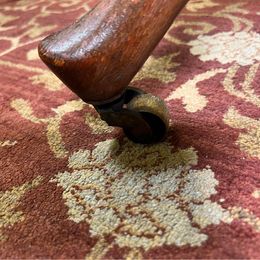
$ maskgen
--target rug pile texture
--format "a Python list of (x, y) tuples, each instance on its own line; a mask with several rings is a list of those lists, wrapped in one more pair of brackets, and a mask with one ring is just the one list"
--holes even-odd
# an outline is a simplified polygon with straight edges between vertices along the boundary
[(83, 103), (54, 76), (38, 58), (37, 45), (42, 38), (70, 23), (94, 7), (97, 1), (89, 0), (0, 0), (0, 258), (59, 258), (116, 259), (231, 258), (260, 258), (260, 190), (259, 186), (260, 158), (260, 6), (259, 0), (191, 0), (131, 84), (159, 96), (165, 100), (170, 110), (171, 125), (167, 139), (162, 143), (151, 146), (136, 145), (126, 139), (120, 129), (111, 128), (102, 122), (92, 106)]

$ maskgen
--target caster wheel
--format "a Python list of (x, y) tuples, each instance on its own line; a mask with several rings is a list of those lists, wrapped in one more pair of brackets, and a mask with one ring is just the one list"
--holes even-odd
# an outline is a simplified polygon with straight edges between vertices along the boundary
[(149, 144), (159, 142), (163, 140), (169, 128), (169, 117), (167, 108), (163, 100), (155, 96), (148, 94), (141, 90), (133, 87), (128, 87), (122, 96), (118, 99), (108, 104), (99, 105), (94, 107), (100, 115), (102, 120), (106, 121), (109, 126), (121, 127), (129, 139), (136, 143)]
[(155, 96), (141, 92), (134, 96), (126, 105), (127, 109), (134, 112), (138, 114), (140, 120), (137, 120), (135, 124), (131, 127), (124, 128), (124, 131), (127, 137), (131, 140), (138, 143), (147, 144), (156, 143), (162, 141), (165, 137), (169, 127), (169, 115), (168, 110), (163, 100)]

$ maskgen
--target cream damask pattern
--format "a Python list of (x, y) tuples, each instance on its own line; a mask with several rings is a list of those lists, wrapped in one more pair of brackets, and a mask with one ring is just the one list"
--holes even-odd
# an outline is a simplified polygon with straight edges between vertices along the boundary
[(27, 182), (20, 186), (16, 187), (14, 187), (10, 190), (4, 191), (6, 192), (0, 191), (0, 242), (6, 239), (7, 238), (4, 234), (4, 229), (24, 220), (25, 218), (23, 212), (19, 211), (16, 210), (22, 197), (27, 191), (36, 187), (40, 184), (43, 178), (40, 175), (31, 182)]
[(201, 10), (202, 9), (212, 7), (214, 7), (220, 5), (212, 0), (191, 0), (193, 1), (189, 1), (186, 7), (187, 9), (188, 10), (192, 12), (197, 12)]
[(7, 15), (2, 13), (0, 13), (0, 26), (1, 26), (11, 21), (18, 19), (18, 16)]
[[(163, 143), (152, 146), (138, 145), (125, 140), (120, 144), (116, 139), (99, 142), (93, 150), (80, 150), (72, 154), (69, 158), (68, 165), (71, 171), (58, 173), (52, 182), (56, 182), (63, 190), (63, 197), (68, 208), (68, 217), (77, 223), (82, 222), (89, 222), (91, 235), (99, 238), (103, 244), (106, 236), (113, 234), (114, 243), (122, 247), (147, 250), (157, 246), (173, 244), (179, 246), (187, 245), (198, 246), (207, 240), (207, 236), (202, 229), (212, 224), (218, 225), (221, 221), (227, 221), (229, 213), (216, 202), (211, 201), (210, 196), (216, 193), (216, 187), (218, 183), (214, 176), (214, 172), (209, 167), (199, 170), (193, 170), (192, 166), (197, 165), (198, 158), (196, 151), (192, 148), (180, 150), (173, 152), (173, 147), (168, 143)], [(100, 248), (100, 242), (96, 246)], [(190, 220), (189, 213), (192, 217)]]
[[(46, 35), (57, 27), (57, 25), (52, 23), (44, 26), (40, 21), (46, 19), (54, 14), (64, 14), (72, 11), (81, 10), (81, 15), (84, 11), (89, 11), (88, 0), (83, 5), (81, 0), (62, 0), (60, 3), (54, 0), (38, 0), (36, 5), (32, 1), (20, 0), (13, 6), (5, 5), (1, 6), (0, 17), (0, 32), (7, 32), (16, 27), (13, 25), (9, 25), (8, 22), (13, 22), (19, 19), (19, 17), (15, 15), (7, 15), (6, 12), (11, 13), (17, 11), (32, 12), (36, 10), (38, 11), (33, 13), (33, 16), (29, 16), (30, 19), (26, 20), (26, 22), (21, 23), (19, 28), (20, 32), (19, 35), (6, 33), (0, 35), (0, 40), (2, 40), (9, 43), (6, 48), (0, 50), (0, 57), (11, 53), (19, 48), (26, 47), (33, 44), (33, 49), (27, 53), (27, 60), (34, 60), (39, 57), (35, 45)], [(53, 91), (61, 90), (62, 84), (47, 68), (43, 69), (39, 67), (33, 67), (22, 64), (18, 64), (8, 61), (0, 61), (3, 65), (27, 71), (34, 72), (34, 76), (29, 77), (33, 85), (38, 85), (46, 87), (48, 90)], [(56, 8), (52, 10), (55, 5), (59, 4), (60, 8)]]
[(33, 49), (32, 49), (27, 52), (27, 60), (31, 61), (32, 60), (40, 60), (38, 53), (38, 52), (37, 48)]
[(255, 32), (248, 32), (242, 31), (240, 32), (223, 32), (212, 35), (201, 35), (195, 40), (189, 42), (188, 44), (192, 47), (190, 50), (193, 55), (199, 55), (199, 59), (203, 61), (211, 61), (216, 60), (223, 64), (234, 62), (242, 66), (251, 65), (260, 60), (260, 34)]
[(74, 101), (69, 101), (53, 110), (56, 115), (52, 117), (46, 118), (39, 118), (34, 115), (34, 111), (29, 102), (23, 99), (16, 99), (11, 102), (11, 107), (15, 109), (22, 117), (36, 124), (46, 124), (46, 133), (48, 141), (50, 148), (54, 154), (58, 158), (65, 158), (68, 152), (65, 147), (61, 134), (60, 130), (60, 126), (62, 119), (65, 114), (73, 112), (82, 110), (84, 105), (82, 101), (72, 100)]
[(206, 106), (208, 102), (207, 98), (199, 93), (197, 86), (198, 83), (201, 83), (207, 80), (212, 78), (218, 74), (220, 73), (224, 73), (227, 71), (224, 69), (214, 69), (197, 75), (192, 79), (189, 80), (172, 92), (170, 94), (166, 99), (166, 101), (170, 101), (176, 99), (182, 99), (186, 111), (193, 113), (203, 110)]
[(234, 107), (230, 107), (230, 108), (224, 117), (224, 122), (230, 126), (237, 129), (246, 130), (241, 133), (240, 133), (237, 141), (237, 145), (239, 145), (240, 149), (248, 154), (253, 157), (258, 157), (256, 158), (260, 159), (260, 120), (255, 119), (247, 117), (248, 116), (242, 116), (239, 111), (237, 111)]
[(166, 56), (164, 56), (159, 58), (155, 58), (152, 56), (150, 56), (140, 71), (135, 77), (133, 81), (145, 79), (149, 78), (156, 79), (157, 79), (164, 83), (168, 83), (176, 80), (176, 74), (173, 72), (169, 72), (170, 68), (171, 70), (181, 65), (173, 61), (174, 58), (180, 54), (178, 53), (175, 54), (173, 54)]
[(239, 65), (235, 63), (229, 68), (227, 73), (223, 82), (224, 89), (230, 94), (239, 98), (240, 98), (245, 101), (249, 102), (258, 107), (260, 107), (260, 97), (256, 92), (254, 88), (253, 83), (255, 80), (259, 69), (260, 63), (256, 63), (249, 67), (248, 71), (245, 75), (244, 80), (243, 82), (235, 83), (236, 76), (240, 69)]
[(6, 140), (2, 141), (0, 139), (0, 147), (6, 147), (13, 146), (17, 144), (17, 141)]
[[(176, 20), (165, 36), (165, 38), (172, 43), (179, 45), (189, 45), (189, 42), (184, 41), (175, 35), (172, 35), (171, 32), (174, 28), (182, 29), (184, 33), (192, 36), (196, 35), (201, 36), (211, 33), (214, 29), (218, 29), (214, 24), (207, 21), (186, 21), (185, 16), (193, 17), (193, 16), (207, 19), (209, 15), (209, 12), (203, 12), (203, 9), (209, 7), (219, 7), (217, 1), (205, 0), (193, 0), (188, 3), (186, 7), (189, 12), (186, 12), (183, 14), (184, 18), (182, 18), (182, 13)], [(245, 2), (240, 2), (242, 3), (228, 4), (220, 9), (212, 10), (209, 16), (219, 19), (225, 19), (233, 24), (233, 27), (230, 33), (232, 32), (236, 33), (245, 32), (251, 32), (254, 25), (251, 20), (241, 16), (241, 14), (247, 15), (250, 12), (244, 8)], [(205, 50), (203, 50), (204, 55)]]
[[(51, 111), (56, 114), (47, 118), (39, 118), (34, 115), (33, 107), (31, 105), (27, 100), (21, 99), (14, 99), (11, 103), (11, 107), (17, 111), (23, 118), (28, 120), (36, 124), (46, 124), (46, 134), (50, 148), (56, 158), (66, 158), (68, 153), (64, 142), (62, 138), (62, 134), (60, 130), (60, 126), (64, 116), (69, 113), (83, 110), (83, 108), (87, 106), (84, 102), (80, 100), (76, 100), (68, 101), (61, 105), (55, 108), (51, 108)], [(102, 121), (98, 115), (88, 112), (86, 115), (85, 122), (90, 128), (94, 134), (98, 134), (111, 133), (113, 130), (113, 128), (109, 127), (106, 123)], [(87, 105), (92, 110), (93, 110), (93, 106)]]
[[(46, 88), (51, 91), (57, 91), (62, 89), (63, 88), (63, 84), (62, 83), (53, 73), (48, 70), (42, 70), (42, 72), (28, 78), (31, 80), (32, 84), (37, 86), (42, 85)], [(33, 49), (32, 49), (27, 52), (27, 60), (31, 61), (34, 60), (40, 60), (37, 48)]]
[(60, 80), (51, 73), (50, 71), (39, 68), (26, 65), (20, 63), (16, 64), (12, 62), (3, 60), (0, 60), (0, 66), (2, 66), (7, 67), (12, 69), (14, 68), (23, 71), (33, 73), (35, 73), (35, 75), (28, 78), (31, 82), (31, 83), (37, 87), (42, 86), (51, 91), (56, 91), (61, 90), (63, 86)]
[(207, 22), (203, 22), (199, 21), (197, 22), (181, 20), (182, 19), (176, 20), (166, 34), (164, 38), (170, 42), (174, 44), (181, 45), (187, 45), (187, 42), (184, 41), (180, 39), (176, 36), (174, 36), (171, 34), (171, 30), (175, 28), (183, 28), (183, 31), (189, 35), (198, 35), (208, 33), (212, 31), (212, 30), (216, 28), (215, 26)]
[(108, 125), (105, 121), (101, 120), (100, 116), (99, 115), (95, 113), (95, 115), (91, 113), (87, 113), (86, 115), (85, 122), (91, 129), (93, 134), (101, 135), (107, 133), (111, 133), (113, 132), (115, 128), (113, 127), (108, 126)]
[[(224, 6), (222, 5), (220, 9), (215, 11), (213, 10), (210, 14), (211, 17), (222, 19), (226, 19), (227, 21), (231, 22), (233, 26), (232, 31), (234, 32), (238, 32), (243, 31), (247, 32), (251, 31), (254, 25), (253, 26), (253, 21), (245, 17), (241, 17), (241, 15), (248, 15), (249, 11), (244, 7), (246, 3), (245, 1), (241, 1), (233, 4), (228, 4)], [(203, 8), (198, 12), (191, 12), (185, 13), (185, 15), (192, 16), (203, 17), (207, 17), (209, 16), (209, 12), (203, 12)], [(201, 1), (205, 3), (209, 0), (204, 0), (206, 1)], [(218, 2), (214, 0), (214, 4)], [(191, 3), (192, 5), (192, 0)], [(203, 33), (202, 31), (201, 34)]]
[[(31, 12), (37, 10), (26, 22), (20, 24), (20, 34), (16, 35), (12, 34), (0, 35), (0, 40), (4, 40), (9, 42), (10, 46), (0, 52), (0, 57), (10, 53), (18, 48), (24, 47), (37, 42), (41, 40), (43, 36), (55, 29), (58, 26), (54, 24), (45, 25), (41, 24), (40, 20), (50, 16), (54, 14), (65, 14), (72, 11), (81, 10), (80, 17), (85, 11), (89, 11), (88, 0), (83, 5), (81, 0), (65, 0), (60, 2), (60, 3), (55, 0), (38, 0), (36, 5), (32, 1), (24, 0), (19, 0), (15, 6), (11, 6), (7, 5), (1, 6), (0, 19), (0, 25), (4, 27), (0, 27), (0, 31), (7, 31), (13, 28), (13, 26), (8, 26), (8, 22), (10, 22), (18, 19), (20, 17), (5, 14), (5, 12), (11, 12), (18, 11)], [(53, 11), (52, 6), (56, 5), (59, 4), (61, 8), (55, 8)]]
[(63, 88), (63, 84), (62, 83), (52, 72), (48, 71), (44, 71), (40, 74), (37, 74), (29, 78), (31, 80), (32, 84), (38, 86), (38, 85), (42, 85), (46, 88), (51, 91), (57, 91), (62, 89)]
[(252, 227), (256, 232), (260, 232), (260, 219), (255, 215), (247, 209), (243, 209), (242, 207), (233, 207), (229, 209), (230, 215), (230, 217), (233, 221), (233, 219), (237, 219), (242, 221), (246, 223)]
[(257, 199), (259, 199), (260, 197), (260, 189), (256, 189), (258, 190), (255, 190), (252, 194), (253, 197)]
[[(251, 212), (238, 206), (225, 209), (211, 197), (217, 193), (216, 189), (219, 183), (210, 167), (198, 169), (198, 154), (192, 147), (176, 151), (168, 142), (150, 146), (137, 145), (125, 140), (120, 143), (114, 139), (98, 142), (93, 150), (81, 150), (70, 154), (65, 145), (60, 128), (63, 117), (69, 113), (82, 110), (85, 106), (81, 100), (68, 101), (56, 108), (50, 108), (55, 114), (47, 118), (35, 117), (32, 105), (26, 99), (14, 99), (10, 106), (17, 111), (20, 116), (35, 124), (45, 124), (46, 134), (50, 148), (56, 158), (68, 158), (68, 171), (58, 173), (51, 181), (63, 189), (62, 195), (68, 210), (68, 218), (76, 223), (85, 222), (89, 224), (91, 236), (99, 240), (88, 255), (88, 259), (97, 259), (106, 254), (114, 245), (130, 248), (128, 256), (131, 260), (141, 258), (141, 251), (164, 245), (189, 246), (200, 246), (207, 241), (208, 237), (204, 229), (211, 225), (219, 225), (222, 221), (228, 223), (237, 218), (251, 225), (255, 231), (259, 231), (259, 219)], [(213, 34), (216, 25), (207, 21), (187, 21), (180, 16), (171, 29), (178, 28), (191, 37), (199, 35), (196, 39), (187, 43), (168, 32), (165, 37), (170, 43), (190, 46), (190, 52), (202, 61), (218, 61), (220, 66), (196, 75), (171, 92), (166, 100), (182, 99), (186, 111), (193, 113), (203, 110), (209, 101), (200, 91), (198, 86), (220, 73), (226, 73), (223, 86), (227, 93), (259, 107), (259, 98), (253, 88), (253, 83), (259, 70), (260, 52), (260, 34), (252, 31), (253, 23), (249, 18), (243, 18), (236, 15), (248, 14), (242, 3), (230, 4), (219, 10), (217, 1), (209, 0), (192, 0), (187, 6), (186, 16), (205, 17), (209, 12), (204, 13), (204, 8), (212, 7), (211, 17), (228, 20), (233, 24), (231, 31)], [(224, 117), (224, 122), (231, 127), (241, 130), (237, 142), (238, 147), (250, 156), (260, 159), (260, 127), (259, 120), (243, 116), (235, 107), (230, 107)], [(1, 51), (0, 56), (6, 55), (17, 49), (37, 42), (50, 30), (55, 29), (55, 25), (43, 26), (37, 21), (53, 14), (51, 7), (55, 0), (38, 0), (43, 4), (40, 12), (23, 27), (23, 33), (17, 37), (0, 36), (0, 40), (8, 41), (11, 45)], [(0, 192), (0, 241), (5, 239), (4, 229), (24, 220), (25, 216), (16, 209), (22, 196), (30, 189), (37, 186), (43, 178), (39, 177), (33, 181), (5, 192)], [(134, 80), (156, 79), (164, 83), (173, 83), (178, 76), (176, 71), (179, 64), (174, 62), (174, 58), (181, 53), (176, 53), (160, 57), (151, 56)], [(59, 91), (63, 85), (47, 70), (22, 64), (18, 64), (2, 59), (0, 65), (36, 73), (28, 79), (36, 86), (43, 85), (48, 91)], [(85, 122), (89, 127), (92, 134), (112, 133), (113, 128), (109, 127), (92, 111), (85, 114)], [(81, 0), (65, 0), (57, 4), (61, 6), (55, 12), (75, 11), (81, 8), (89, 10), (88, 1), (82, 5)], [(16, 15), (0, 13), (0, 33), (13, 28), (7, 24), (18, 19)], [(30, 0), (19, 0), (15, 8), (20, 11), (33, 11), (36, 5)], [(243, 65), (249, 67), (241, 86), (236, 86), (235, 77)], [(26, 53), (27, 61), (34, 61), (38, 58), (35, 46)], [(0, 142), (0, 147), (15, 146), (16, 141), (4, 140)], [(259, 198), (259, 189), (252, 193), (253, 198)], [(12, 10), (7, 6), (3, 10), (8, 13)], [(222, 64), (226, 65), (231, 64), (227, 69), (221, 68)], [(22, 42), (22, 37), (27, 37)]]

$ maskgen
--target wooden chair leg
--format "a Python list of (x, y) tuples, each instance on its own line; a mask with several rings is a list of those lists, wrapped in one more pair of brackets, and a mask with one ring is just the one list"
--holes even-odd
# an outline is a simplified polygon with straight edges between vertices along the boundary
[(162, 38), (180, 11), (189, 0), (103, 0), (91, 11), (85, 15), (78, 21), (62, 30), (47, 37), (39, 45), (39, 55), (45, 64), (74, 92), (83, 100), (94, 105), (101, 116), (110, 125), (122, 127), (129, 138), (136, 142), (146, 143), (157, 142), (163, 139), (168, 129), (168, 113), (164, 102), (158, 98), (133, 88), (129, 88), (128, 85), (147, 59), (155, 47)]

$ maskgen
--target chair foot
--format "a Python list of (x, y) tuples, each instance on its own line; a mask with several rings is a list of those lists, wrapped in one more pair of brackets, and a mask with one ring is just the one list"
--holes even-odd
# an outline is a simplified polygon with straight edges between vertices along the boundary
[(129, 139), (136, 143), (149, 144), (162, 141), (166, 135), (169, 127), (169, 117), (168, 110), (163, 100), (157, 97), (133, 87), (128, 87), (120, 98), (111, 103), (104, 105), (98, 105), (94, 107), (100, 115), (102, 120), (106, 121), (108, 125), (123, 128), (124, 132)]

